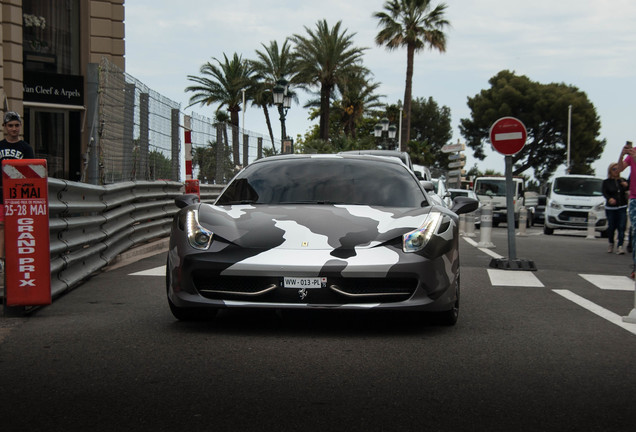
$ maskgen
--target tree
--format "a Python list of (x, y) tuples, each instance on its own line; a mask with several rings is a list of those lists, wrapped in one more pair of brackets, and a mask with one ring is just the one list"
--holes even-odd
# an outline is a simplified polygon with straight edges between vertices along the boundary
[(333, 105), (339, 116), (339, 121), (346, 136), (355, 139), (357, 135), (357, 129), (365, 113), (377, 108), (384, 106), (380, 101), (381, 96), (375, 93), (380, 85), (379, 83), (373, 83), (370, 77), (370, 72), (365, 68), (360, 68), (344, 74), (337, 86), (342, 98)]
[(408, 143), (410, 139), (411, 121), (412, 85), (414, 54), (426, 48), (435, 49), (443, 53), (446, 49), (446, 36), (443, 30), (450, 24), (445, 18), (446, 3), (441, 3), (433, 8), (431, 0), (391, 0), (384, 3), (385, 12), (376, 12), (373, 16), (379, 20), (378, 26), (382, 27), (376, 38), (376, 44), (385, 45), (387, 49), (392, 50), (405, 46), (407, 50), (407, 62), (404, 101), (404, 111), (406, 118), (402, 127), (403, 133), (400, 149), (404, 149), (404, 142)]
[(153, 150), (148, 153), (149, 175), (149, 180), (166, 179), (172, 179), (172, 163), (170, 159), (163, 155), (159, 150)]
[(588, 99), (586, 94), (575, 87), (561, 83), (543, 84), (531, 81), (528, 77), (505, 70), (500, 72), (489, 80), (491, 87), (468, 99), (468, 105), (471, 110), (471, 118), (460, 120), (460, 131), (473, 151), (475, 157), (481, 160), (485, 159), (484, 144), (488, 138), (490, 128), (497, 119), (507, 116), (516, 117), (524, 123), (528, 134), (526, 145), (520, 152), (512, 156), (513, 174), (518, 175), (533, 167), (535, 177), (543, 184), (550, 178), (557, 168), (566, 160), (568, 124), (568, 106), (572, 104), (571, 150), (572, 160), (570, 173), (589, 174), (594, 173), (591, 164), (601, 156), (605, 145), (605, 140), (599, 140), (600, 121), (595, 108)]
[[(193, 147), (193, 166), (198, 167), (198, 172), (197, 177), (201, 183), (207, 183), (211, 184), (215, 182), (217, 169), (219, 169), (219, 164), (217, 164), (217, 147), (218, 143), (210, 141), (206, 147)], [(222, 176), (225, 180), (224, 183), (230, 179), (234, 171), (234, 166), (230, 158), (230, 153), (226, 147), (224, 153), (223, 151), (224, 157), (220, 164), (220, 168), (222, 172)]]
[(358, 48), (353, 46), (353, 34), (347, 34), (346, 30), (341, 31), (341, 20), (334, 27), (330, 28), (326, 20), (317, 21), (315, 32), (305, 26), (307, 37), (297, 34), (292, 37), (295, 47), (294, 51), (298, 61), (296, 81), (310, 86), (319, 87), (320, 91), (320, 138), (326, 141), (329, 140), (329, 120), (332, 92), (337, 84), (352, 70), (362, 68), (361, 61), (363, 53), (366, 48)]
[(213, 57), (218, 66), (208, 62), (201, 66), (200, 70), (201, 76), (188, 75), (188, 80), (197, 84), (187, 87), (185, 91), (194, 93), (189, 100), (189, 106), (197, 104), (204, 106), (219, 103), (217, 111), (226, 106), (230, 114), (230, 122), (233, 127), (233, 160), (235, 165), (240, 165), (239, 142), (239, 116), (243, 95), (242, 90), (248, 87), (252, 73), (249, 63), (243, 60), (238, 54), (234, 53), (231, 61), (224, 53), (224, 63)]
[[(442, 147), (450, 142), (452, 138), (451, 115), (450, 108), (446, 106), (440, 107), (431, 96), (427, 100), (423, 98), (416, 98), (412, 104), (412, 114), (411, 133), (414, 138), (409, 144), (410, 153), (413, 160), (418, 160), (423, 150), (425, 156), (422, 161), (416, 163), (425, 165), (431, 168), (437, 168), (447, 170), (449, 161), (448, 158), (449, 154), (442, 152)], [(418, 143), (414, 149), (414, 141)]]
[[(271, 41), (268, 47), (262, 44), (264, 51), (256, 50), (257, 59), (250, 62), (255, 75), (254, 90), (254, 104), (262, 107), (265, 117), (274, 152), (276, 152), (274, 144), (274, 137), (269, 114), (268, 107), (274, 105), (273, 92), (274, 87), (281, 78), (289, 82), (293, 82), (295, 74), (295, 57), (288, 39), (286, 39), (280, 49), (276, 41)], [(279, 106), (279, 116), (283, 118), (282, 111), (283, 107)]]

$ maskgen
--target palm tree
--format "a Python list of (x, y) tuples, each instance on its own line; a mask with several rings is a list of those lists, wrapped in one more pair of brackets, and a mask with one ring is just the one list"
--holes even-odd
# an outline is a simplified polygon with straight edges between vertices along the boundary
[(340, 111), (340, 119), (346, 136), (356, 139), (357, 135), (357, 127), (362, 119), (364, 114), (375, 108), (379, 108), (385, 106), (379, 101), (382, 96), (375, 93), (381, 84), (373, 83), (370, 77), (370, 71), (364, 69), (359, 71), (354, 71), (345, 75), (338, 84), (338, 89), (342, 97), (335, 105)]
[(188, 75), (188, 80), (197, 84), (184, 89), (188, 92), (194, 92), (190, 99), (188, 107), (197, 104), (208, 106), (215, 103), (219, 103), (218, 112), (225, 106), (230, 113), (230, 122), (232, 126), (233, 138), (233, 161), (235, 165), (240, 165), (239, 144), (239, 113), (241, 109), (242, 97), (242, 90), (248, 86), (252, 72), (248, 62), (244, 60), (235, 52), (231, 60), (224, 54), (224, 63), (213, 57), (218, 66), (208, 62), (201, 66), (200, 70), (201, 76)]
[(399, 149), (404, 150), (404, 142), (408, 143), (410, 139), (412, 85), (414, 54), (428, 47), (443, 53), (446, 49), (446, 36), (443, 31), (449, 24), (444, 15), (447, 5), (443, 2), (433, 8), (431, 0), (389, 0), (384, 3), (385, 12), (376, 12), (373, 16), (379, 20), (378, 26), (382, 27), (376, 38), (376, 44), (381, 45), (386, 45), (387, 49), (392, 50), (403, 46), (407, 47), (407, 60), (406, 81), (404, 97), (404, 110), (406, 118), (402, 128), (402, 141)]
[[(293, 83), (295, 71), (295, 60), (289, 40), (287, 38), (279, 49), (277, 41), (271, 41), (269, 46), (262, 44), (264, 51), (256, 50), (257, 60), (250, 61), (250, 65), (254, 72), (254, 104), (259, 106), (263, 109), (274, 152), (276, 152), (274, 144), (274, 137), (269, 114), (268, 107), (274, 105), (273, 100), (273, 89), (277, 82), (282, 79)], [(281, 127), (284, 128), (282, 111), (283, 107), (278, 107), (281, 120)]]
[(297, 58), (297, 80), (302, 83), (320, 88), (320, 139), (329, 140), (329, 114), (331, 99), (331, 93), (347, 71), (360, 68), (363, 52), (367, 48), (358, 48), (353, 46), (353, 38), (355, 34), (347, 34), (347, 30), (341, 31), (341, 20), (330, 29), (326, 20), (317, 21), (315, 32), (305, 26), (307, 36), (295, 35), (291, 38), (295, 44), (295, 54)]

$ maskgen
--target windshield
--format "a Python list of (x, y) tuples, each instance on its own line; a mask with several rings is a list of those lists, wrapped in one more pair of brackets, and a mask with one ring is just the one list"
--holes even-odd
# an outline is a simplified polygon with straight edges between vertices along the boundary
[(427, 204), (426, 197), (416, 178), (402, 164), (385, 163), (368, 160), (343, 158), (292, 158), (267, 161), (249, 166), (236, 177), (217, 201), (216, 205), (242, 204), (351, 204), (396, 207), (420, 207)]
[(451, 199), (453, 199), (458, 196), (462, 196), (467, 197), (469, 196), (469, 194), (467, 190), (466, 191), (452, 190), (454, 191), (450, 191), (451, 197)]
[(498, 196), (506, 196), (506, 179), (478, 179), (475, 186), (475, 193), (479, 195)]
[(562, 177), (555, 179), (553, 190), (555, 193), (563, 195), (580, 196), (602, 196), (602, 180), (595, 178)]

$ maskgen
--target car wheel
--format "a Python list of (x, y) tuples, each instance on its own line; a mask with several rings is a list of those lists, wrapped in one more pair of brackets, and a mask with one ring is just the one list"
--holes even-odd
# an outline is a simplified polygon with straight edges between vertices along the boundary
[[(215, 317), (218, 309), (212, 308), (202, 308), (180, 307), (176, 306), (167, 295), (168, 304), (172, 314), (177, 319), (181, 321), (202, 321), (209, 320)], [(171, 281), (171, 275), (169, 261), (166, 264), (166, 292), (168, 294)]]
[(552, 235), (554, 231), (553, 229), (548, 227), (544, 225), (544, 234), (548, 235)]
[(451, 309), (447, 311), (441, 312), (437, 312), (435, 315), (435, 321), (439, 324), (447, 326), (453, 326), (457, 323), (459, 314), (460, 296), (460, 281), (458, 276), (456, 287), (456, 299)]

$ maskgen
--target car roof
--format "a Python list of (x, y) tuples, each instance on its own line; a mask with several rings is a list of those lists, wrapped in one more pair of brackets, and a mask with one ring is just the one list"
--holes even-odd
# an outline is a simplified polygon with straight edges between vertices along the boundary
[(305, 159), (349, 159), (373, 161), (379, 163), (387, 163), (401, 166), (405, 166), (402, 162), (394, 157), (387, 157), (385, 154), (380, 156), (367, 154), (355, 154), (339, 153), (337, 154), (291, 154), (270, 156), (254, 161), (250, 165), (266, 162), (285, 161)]
[(366, 150), (353, 150), (340, 152), (337, 154), (346, 154), (369, 155), (380, 156), (396, 158), (401, 159), (402, 163), (411, 169), (413, 169), (413, 165), (408, 153), (396, 150), (389, 150), (370, 149)]

